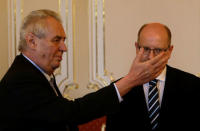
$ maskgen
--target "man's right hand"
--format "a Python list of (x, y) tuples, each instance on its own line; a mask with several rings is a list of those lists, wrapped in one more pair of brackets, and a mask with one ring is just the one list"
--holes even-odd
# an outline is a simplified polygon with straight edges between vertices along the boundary
[(141, 85), (150, 81), (156, 78), (162, 71), (166, 65), (169, 58), (172, 50), (169, 50), (165, 52), (163, 52), (151, 59), (147, 61), (143, 61), (142, 58), (144, 51), (144, 50), (142, 47), (139, 52), (133, 62), (129, 72), (126, 76), (115, 83), (121, 96), (125, 95), (130, 89), (136, 86)]

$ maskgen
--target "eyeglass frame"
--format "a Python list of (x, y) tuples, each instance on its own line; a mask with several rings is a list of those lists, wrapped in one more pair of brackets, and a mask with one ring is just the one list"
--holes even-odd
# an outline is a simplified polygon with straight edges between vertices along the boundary
[[(142, 46), (139, 45), (139, 42), (138, 45), (139, 50), (140, 48), (144, 48), (144, 51), (145, 55), (149, 55), (152, 50), (154, 54), (157, 55), (161, 53), (162, 52), (166, 51), (170, 48), (170, 44), (167, 48), (156, 48), (152, 49), (148, 47)], [(145, 52), (146, 52), (146, 53), (145, 54)]]

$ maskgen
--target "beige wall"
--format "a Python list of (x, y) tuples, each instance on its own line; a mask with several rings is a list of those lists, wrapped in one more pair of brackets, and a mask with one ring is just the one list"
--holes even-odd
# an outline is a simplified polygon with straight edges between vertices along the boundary
[(24, 16), (26, 16), (30, 11), (40, 9), (45, 9), (43, 8), (48, 9), (50, 9), (58, 12), (59, 11), (58, 6), (59, 8), (58, 1), (56, 0), (23, 0), (22, 4), (23, 2), (22, 7), (24, 12), (23, 13)]
[(120, 0), (105, 0), (105, 11), (106, 19), (105, 23), (106, 49), (106, 67), (109, 71), (114, 73), (115, 78), (121, 77), (128, 72), (130, 65), (135, 54), (135, 48), (134, 43), (137, 38), (137, 33), (142, 24), (149, 22), (160, 22), (168, 25), (172, 32), (172, 43), (174, 46), (173, 54), (168, 64), (194, 74), (200, 73), (200, 27), (200, 0), (168, 0), (164, 1), (156, 0), (128, 0), (124, 1)]
[(7, 6), (8, 8), (7, 4), (7, 0), (1, 0), (0, 3), (0, 41), (1, 39), (0, 48), (0, 79), (1, 79), (7, 70), (8, 68), (8, 27), (7, 29), (8, 25), (8, 17)]

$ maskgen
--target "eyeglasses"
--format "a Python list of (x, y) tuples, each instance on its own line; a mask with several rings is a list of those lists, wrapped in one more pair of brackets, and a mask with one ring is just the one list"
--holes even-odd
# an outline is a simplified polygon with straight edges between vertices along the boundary
[(138, 43), (138, 48), (141, 49), (139, 48), (144, 48), (144, 53), (145, 55), (149, 55), (152, 50), (155, 56), (156, 55), (157, 55), (164, 51), (167, 51), (169, 49), (169, 45), (167, 48), (156, 48), (152, 49), (148, 47), (142, 46), (141, 47)]

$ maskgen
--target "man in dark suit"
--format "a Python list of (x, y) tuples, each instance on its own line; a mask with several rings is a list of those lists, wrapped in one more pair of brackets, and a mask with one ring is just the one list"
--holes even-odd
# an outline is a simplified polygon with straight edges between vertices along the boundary
[(96, 92), (87, 95), (74, 101), (70, 101), (64, 98), (63, 98), (56, 85), (53, 73), (55, 69), (59, 67), (62, 59), (62, 55), (67, 49), (64, 42), (66, 37), (59, 16), (55, 12), (48, 10), (37, 10), (31, 12), (24, 20), (21, 28), (20, 37), (19, 50), (21, 54), (17, 56), (8, 71), (2, 79), (0, 83), (0, 130), (13, 131), (19, 130), (34, 131), (47, 131), (52, 130), (56, 131), (77, 130), (76, 125), (113, 112), (118, 111), (121, 97), (125, 94), (132, 88), (138, 85), (153, 79), (157, 76), (167, 61), (170, 53), (163, 53), (154, 59), (146, 62), (141, 61), (144, 49), (142, 48), (134, 61), (130, 70), (126, 77), (115, 83), (103, 88)]
[[(155, 83), (154, 90), (151, 90), (152, 86), (152, 81), (134, 88), (124, 96), (123, 95), (123, 100), (120, 104), (120, 111), (116, 113), (107, 116), (106, 131), (114, 131), (118, 130), (123, 131), (150, 131), (154, 130), (165, 131), (179, 131), (183, 130), (192, 131), (200, 129), (199, 122), (199, 116), (200, 112), (199, 107), (199, 98), (200, 94), (199, 90), (200, 86), (200, 78), (197, 77), (191, 74), (172, 67), (166, 65), (163, 69), (162, 73), (156, 78)], [(145, 61), (153, 58), (160, 53), (168, 50), (172, 51), (173, 47), (171, 44), (171, 33), (168, 27), (162, 24), (158, 23), (150, 23), (142, 26), (138, 33), (138, 39), (135, 44), (137, 53), (142, 46), (144, 49), (143, 60)]]

